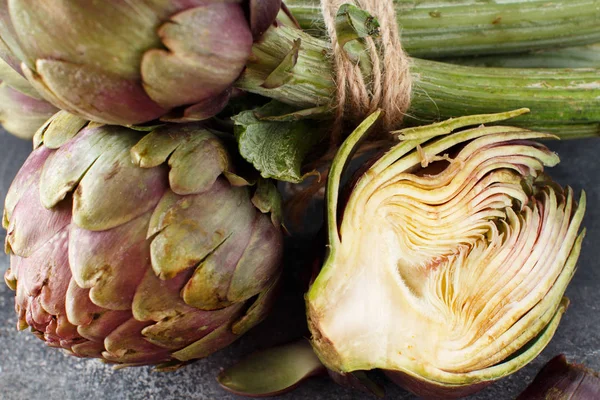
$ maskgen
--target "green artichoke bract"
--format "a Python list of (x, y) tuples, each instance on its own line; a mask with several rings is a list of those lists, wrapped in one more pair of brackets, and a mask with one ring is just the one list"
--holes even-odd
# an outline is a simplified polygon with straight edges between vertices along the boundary
[[(343, 373), (381, 368), (394, 380), (420, 396), (447, 398), (467, 395), (498, 379), (519, 369), (535, 357), (549, 342), (568, 304), (563, 294), (574, 272), (584, 233), (578, 233), (585, 209), (585, 194), (577, 203), (570, 188), (562, 189), (543, 173), (544, 167), (558, 164), (558, 156), (532, 139), (546, 139), (551, 135), (508, 126), (485, 126), (481, 124), (502, 120), (527, 111), (520, 110), (510, 113), (459, 118), (432, 125), (399, 131), (401, 141), (366, 169), (352, 188), (346, 206), (339, 205), (340, 178), (352, 151), (377, 119), (378, 114), (371, 115), (344, 143), (332, 164), (327, 189), (328, 253), (321, 271), (307, 294), (307, 310), (314, 348), (322, 362), (334, 372)], [(477, 127), (456, 131), (467, 126)]]
[(34, 139), (36, 147), (16, 177), (6, 197), (4, 225), (7, 230), (6, 249), (11, 257), (11, 265), (5, 276), (7, 284), (16, 291), (16, 307), (20, 330), (28, 327), (50, 346), (60, 347), (78, 356), (103, 358), (106, 362), (132, 365), (159, 364), (163, 368), (206, 356), (226, 346), (265, 318), (273, 302), (281, 270), (282, 240), (278, 192), (271, 182), (260, 179), (254, 187), (234, 172), (232, 159), (221, 138), (197, 124), (173, 124), (156, 127), (145, 133), (118, 126), (97, 125), (62, 112), (42, 127)]
[(56, 0), (42, 2), (31, 0), (1, 0), (0, 5), (0, 38), (21, 63), (24, 74), (40, 93), (57, 107), (94, 121), (123, 125), (138, 124), (161, 117), (198, 120), (214, 115), (226, 104), (230, 87), (243, 69), (250, 54), (254, 36), (258, 36), (274, 21), (282, 0), (177, 0), (115, 1)]

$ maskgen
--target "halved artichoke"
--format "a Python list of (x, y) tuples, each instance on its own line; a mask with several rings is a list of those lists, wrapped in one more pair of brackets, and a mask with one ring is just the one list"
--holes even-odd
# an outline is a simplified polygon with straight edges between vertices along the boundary
[(148, 128), (150, 132), (141, 132), (123, 127), (93, 124), (61, 111), (41, 128), (34, 140), (36, 147), (16, 177), (7, 195), (3, 223), (7, 230), (6, 251), (11, 255), (11, 265), (5, 276), (7, 284), (16, 291), (16, 307), (19, 329), (29, 328), (50, 346), (62, 348), (76, 356), (101, 358), (107, 362), (130, 365), (159, 364), (162, 368), (178, 366), (195, 359), (204, 357), (226, 346), (265, 318), (274, 300), (281, 271), (282, 241), (278, 193), (271, 181), (259, 180), (254, 187), (234, 172), (234, 159), (219, 136), (197, 124), (171, 124)]
[(447, 398), (463, 396), (475, 392), (491, 382), (516, 371), (537, 356), (550, 340), (568, 304), (563, 295), (574, 272), (584, 233), (579, 233), (585, 207), (585, 194), (576, 202), (571, 188), (563, 189), (543, 174), (544, 167), (557, 165), (559, 157), (532, 139), (547, 139), (550, 135), (508, 126), (485, 126), (481, 124), (505, 119), (529, 111), (518, 110), (510, 113), (459, 118), (432, 125), (399, 131), (401, 141), (370, 166), (353, 185), (346, 206), (340, 205), (340, 180), (353, 151), (378, 119), (379, 113), (373, 114), (344, 142), (332, 165), (327, 188), (328, 252), (322, 269), (306, 296), (308, 317), (313, 346), (321, 361), (332, 371), (344, 374), (362, 370), (381, 369), (393, 380), (420, 396)]

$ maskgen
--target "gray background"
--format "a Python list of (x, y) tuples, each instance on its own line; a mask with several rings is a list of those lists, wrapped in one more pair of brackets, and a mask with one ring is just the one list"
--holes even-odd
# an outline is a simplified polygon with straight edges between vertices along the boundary
[[(30, 333), (16, 331), (16, 318), (13, 311), (13, 292), (0, 281), (0, 399), (59, 399), (63, 400), (80, 399), (242, 399), (221, 390), (214, 378), (220, 370), (253, 350), (288, 341), (305, 333), (301, 296), (297, 280), (307, 263), (311, 240), (306, 238), (290, 243), (286, 258), (286, 267), (291, 276), (286, 283), (286, 291), (269, 319), (230, 347), (212, 356), (172, 373), (156, 373), (145, 367), (116, 370), (96, 360), (77, 359), (47, 347)], [(541, 366), (554, 355), (564, 352), (569, 359), (600, 371), (600, 268), (598, 268), (600, 232), (600, 151), (600, 139), (586, 139), (577, 141), (552, 142), (548, 145), (560, 155), (563, 162), (549, 172), (561, 184), (569, 184), (578, 192), (584, 187), (588, 195), (588, 210), (584, 221), (588, 229), (579, 263), (579, 268), (567, 292), (572, 303), (550, 345), (536, 360), (519, 372), (472, 397), (479, 400), (501, 400), (514, 398), (533, 378)], [(31, 148), (30, 142), (20, 140), (0, 131), (0, 198), (3, 202), (9, 185)], [(339, 387), (325, 378), (313, 378), (283, 399), (294, 399), (369, 399), (373, 397)], [(387, 382), (386, 387), (388, 399), (414, 399), (415, 397)], [(2, 253), (0, 257), (0, 272), (2, 276), (8, 265), (8, 258)], [(4, 241), (5, 232), (1, 229), (0, 240)]]

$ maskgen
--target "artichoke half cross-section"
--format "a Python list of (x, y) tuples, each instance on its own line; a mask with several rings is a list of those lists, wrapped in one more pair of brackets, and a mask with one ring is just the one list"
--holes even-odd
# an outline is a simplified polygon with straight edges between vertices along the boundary
[(161, 368), (171, 368), (208, 355), (226, 346), (264, 319), (274, 300), (281, 271), (282, 243), (278, 193), (271, 181), (259, 180), (253, 187), (234, 171), (234, 158), (219, 135), (196, 124), (169, 124), (149, 128), (151, 132), (140, 132), (123, 127), (93, 124), (61, 111), (41, 128), (34, 140), (36, 147), (15, 178), (6, 197), (3, 225), (7, 229), (6, 248), (12, 262), (5, 276), (7, 284), (16, 291), (15, 305), (20, 329), (30, 327), (33, 333), (51, 346), (61, 348), (76, 356), (101, 358), (105, 362), (128, 365), (156, 364)]
[(543, 174), (544, 167), (557, 165), (559, 157), (534, 140), (552, 136), (509, 126), (483, 126), (528, 111), (518, 110), (511, 113), (465, 117), (399, 132), (400, 141), (366, 170), (351, 188), (347, 203), (342, 207), (339, 198), (340, 180), (353, 151), (378, 119), (378, 113), (372, 115), (346, 140), (333, 163), (327, 191), (328, 235), (328, 253), (321, 271), (307, 294), (307, 310), (313, 346), (322, 362), (333, 372), (346, 373), (362, 370), (381, 369), (396, 382), (421, 396), (447, 398), (463, 396), (475, 392), (491, 382), (518, 370), (538, 355), (551, 339), (568, 304), (563, 294), (574, 272), (584, 233), (579, 233), (585, 207), (585, 193), (577, 203), (571, 188), (563, 189)]

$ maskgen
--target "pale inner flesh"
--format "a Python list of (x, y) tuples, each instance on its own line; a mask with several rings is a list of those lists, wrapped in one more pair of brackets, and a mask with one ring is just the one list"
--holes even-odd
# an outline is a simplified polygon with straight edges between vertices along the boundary
[(547, 188), (535, 198), (523, 190), (521, 173), (529, 172), (525, 161), (517, 160), (518, 166), (512, 169), (509, 163), (497, 162), (497, 170), (465, 161), (433, 176), (403, 173), (386, 182), (364, 188), (359, 203), (360, 213), (346, 209), (340, 234), (341, 244), (334, 256), (326, 286), (315, 305), (317, 310), (323, 310), (319, 330), (335, 345), (345, 371), (376, 368), (450, 372), (459, 373), (478, 370), (498, 363), (519, 349), (541, 331), (555, 312), (564, 288), (556, 284), (573, 245), (577, 228), (570, 225), (573, 203), (571, 192), (566, 197)]

